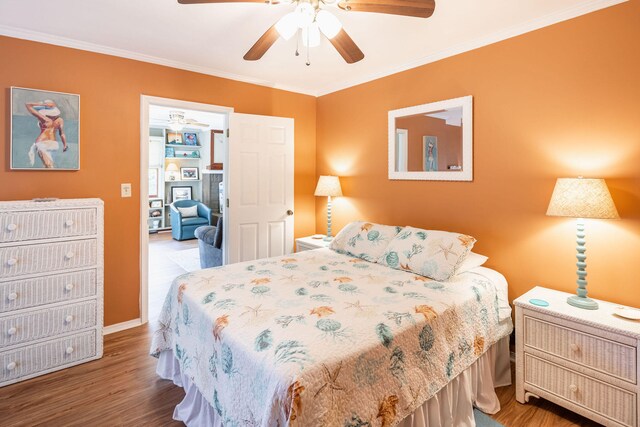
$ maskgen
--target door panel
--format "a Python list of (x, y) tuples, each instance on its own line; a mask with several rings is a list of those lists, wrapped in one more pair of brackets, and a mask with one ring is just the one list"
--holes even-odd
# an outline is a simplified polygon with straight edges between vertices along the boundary
[(229, 202), (227, 218), (228, 228), (227, 261), (231, 263), (287, 254), (293, 251), (293, 215), (289, 215), (287, 211), (293, 211), (293, 187), (294, 119), (240, 114), (231, 114), (230, 119), (230, 129), (228, 155), (227, 195)]

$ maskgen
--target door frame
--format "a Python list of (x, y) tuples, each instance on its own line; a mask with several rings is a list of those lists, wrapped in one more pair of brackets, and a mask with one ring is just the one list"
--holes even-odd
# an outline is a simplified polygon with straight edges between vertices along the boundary
[[(231, 107), (222, 106), (153, 96), (141, 95), (140, 110), (140, 208), (140, 292), (139, 300), (140, 318), (141, 325), (148, 322), (148, 284), (148, 259), (149, 231), (147, 226), (148, 210), (148, 181), (147, 177), (149, 165), (148, 153), (149, 135), (149, 107), (153, 105), (222, 114), (226, 116), (224, 128), (228, 129), (229, 117), (235, 110)], [(223, 209), (223, 235), (227, 236), (227, 209)], [(226, 190), (227, 186), (227, 179), (226, 172), (223, 172), (223, 180)], [(225, 163), (228, 163), (228, 149), (225, 153)]]

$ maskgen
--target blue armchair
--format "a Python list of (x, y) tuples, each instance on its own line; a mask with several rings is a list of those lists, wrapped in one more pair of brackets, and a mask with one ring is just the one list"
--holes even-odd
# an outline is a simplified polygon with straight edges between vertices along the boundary
[(195, 230), (195, 235), (198, 239), (200, 260), (201, 269), (222, 266), (222, 252), (223, 230), (223, 221), (222, 216), (218, 217), (217, 226), (201, 226)]
[[(195, 238), (195, 229), (204, 225), (211, 225), (212, 212), (211, 209), (202, 203), (192, 200), (180, 200), (174, 202), (170, 205), (172, 238), (179, 241)], [(179, 210), (176, 208), (187, 208), (197, 206), (197, 217), (183, 217)]]

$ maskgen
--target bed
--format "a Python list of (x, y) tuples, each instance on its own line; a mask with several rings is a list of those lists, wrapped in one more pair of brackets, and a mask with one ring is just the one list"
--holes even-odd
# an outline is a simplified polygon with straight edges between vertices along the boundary
[(192, 426), (407, 426), (473, 425), (473, 405), (490, 414), (500, 410), (494, 387), (510, 384), (508, 337), (512, 328), (506, 281), (501, 274), (481, 266), (441, 282), (323, 248), (285, 256), (235, 264), (182, 275), (175, 280), (167, 296), (152, 343), (151, 354), (159, 358), (157, 374), (185, 388), (186, 397), (175, 409), (174, 418)]

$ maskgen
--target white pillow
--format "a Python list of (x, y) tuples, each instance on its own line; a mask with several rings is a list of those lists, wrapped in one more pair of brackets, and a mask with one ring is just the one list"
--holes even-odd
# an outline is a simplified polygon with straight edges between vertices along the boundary
[(377, 262), (395, 269), (409, 271), (439, 281), (445, 281), (454, 275), (472, 248), (476, 241), (473, 237), (457, 233), (433, 230), (425, 230), (407, 226), (393, 239)]
[(180, 213), (182, 217), (182, 218), (197, 217), (198, 217), (197, 208), (197, 206), (191, 206), (193, 207), (188, 207), (180, 208), (182, 207), (177, 207), (177, 209)]
[(488, 257), (473, 252), (469, 252), (469, 253), (462, 263), (457, 269), (456, 274), (460, 274), (470, 270), (474, 268), (482, 266), (488, 259)]
[(376, 262), (384, 252), (387, 246), (402, 228), (400, 227), (383, 225), (360, 221), (349, 223), (344, 227), (333, 240), (330, 245), (330, 249), (340, 253), (346, 253), (370, 262)]

